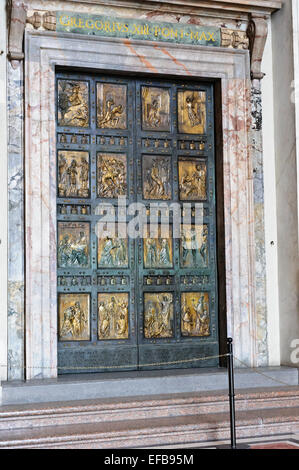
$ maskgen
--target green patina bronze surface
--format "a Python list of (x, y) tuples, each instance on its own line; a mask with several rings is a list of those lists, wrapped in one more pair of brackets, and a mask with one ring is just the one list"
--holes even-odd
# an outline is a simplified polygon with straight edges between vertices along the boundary
[(119, 18), (97, 15), (82, 14), (67, 12), (61, 12), (57, 11), (57, 31), (98, 36), (111, 37), (115, 37), (127, 39), (136, 39), (174, 43), (201, 45), (219, 47), (221, 44), (221, 33), (220, 28), (214, 27), (206, 27), (193, 25), (169, 23), (158, 23), (141, 20)]

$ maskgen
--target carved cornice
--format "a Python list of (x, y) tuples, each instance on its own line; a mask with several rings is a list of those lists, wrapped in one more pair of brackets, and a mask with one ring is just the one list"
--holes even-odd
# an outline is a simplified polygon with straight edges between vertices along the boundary
[[(192, 9), (194, 14), (198, 13), (200, 14), (202, 9), (211, 10), (218, 10), (220, 14), (226, 11), (229, 12), (259, 13), (270, 14), (282, 7), (282, 1), (278, 0), (203, 0), (68, 0), (68, 3), (92, 5), (99, 5), (114, 6), (130, 8), (148, 9), (152, 10), (167, 11), (171, 10), (176, 12), (185, 13), (184, 10), (188, 10)], [(52, 5), (56, 2), (52, 0)]]

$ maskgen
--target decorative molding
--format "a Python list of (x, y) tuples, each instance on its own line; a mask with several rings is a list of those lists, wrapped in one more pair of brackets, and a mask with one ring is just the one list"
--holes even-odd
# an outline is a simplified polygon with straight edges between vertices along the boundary
[(268, 28), (267, 17), (263, 16), (251, 15), (247, 30), (247, 34), (249, 39), (249, 43), (251, 60), (251, 76), (252, 80), (261, 80), (265, 74), (261, 70), (261, 65), (265, 46), (268, 32)]
[(221, 46), (224, 47), (232, 48), (237, 49), (248, 49), (249, 47), (249, 39), (247, 36), (246, 32), (238, 30), (234, 30), (225, 28), (221, 28)]
[(47, 11), (46, 13), (42, 14), (36, 11), (35, 11), (32, 16), (28, 17), (27, 18), (26, 23), (30, 24), (32, 25), (34, 29), (38, 29), (42, 27), (42, 29), (50, 31), (56, 31), (56, 15), (55, 13), (51, 11)]
[(26, 22), (27, 23), (32, 25), (34, 29), (39, 29), (42, 24), (42, 17), (39, 12), (34, 12), (32, 16), (31, 17), (27, 17)]
[[(270, 14), (282, 7), (282, 1), (278, 0), (192, 0), (68, 0), (69, 3), (93, 6), (122, 7), (131, 9), (137, 8), (143, 10), (155, 10), (159, 9), (159, 12), (172, 12), (184, 14), (188, 13), (197, 14), (202, 14), (203, 10), (210, 11), (218, 11), (222, 13), (232, 13), (236, 14), (245, 13), (251, 13)], [(50, 2), (53, 6), (53, 0)]]
[(23, 44), (23, 40), (26, 21), (26, 16), (27, 8), (23, 1), (15, 0), (9, 0), (7, 4), (9, 23), (8, 53), (8, 58), (11, 62), (13, 68), (17, 67), (20, 61), (24, 60)]

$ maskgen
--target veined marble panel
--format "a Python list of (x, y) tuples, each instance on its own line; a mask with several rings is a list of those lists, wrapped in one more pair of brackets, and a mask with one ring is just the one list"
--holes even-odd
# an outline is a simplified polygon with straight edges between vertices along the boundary
[(24, 167), (23, 160), (24, 156), (23, 141), (23, 125), (24, 121), (23, 98), (23, 69), (21, 66), (14, 69), (8, 63), (8, 136), (9, 140), (8, 151), (8, 195), (9, 207), (8, 222), (9, 226), (8, 241), (9, 250), (8, 255), (8, 380), (22, 379), (24, 375), (24, 206)]

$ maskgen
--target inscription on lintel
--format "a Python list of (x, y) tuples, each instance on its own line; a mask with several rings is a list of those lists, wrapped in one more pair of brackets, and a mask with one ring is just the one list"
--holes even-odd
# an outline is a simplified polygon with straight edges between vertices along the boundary
[(162, 23), (150, 22), (146, 20), (129, 19), (117, 17), (112, 17), (79, 13), (66, 12), (56, 11), (57, 31), (89, 35), (109, 37), (116, 37), (126, 39), (136, 39), (154, 41), (219, 47), (221, 46), (221, 29), (213, 26), (199, 26), (186, 24)]

